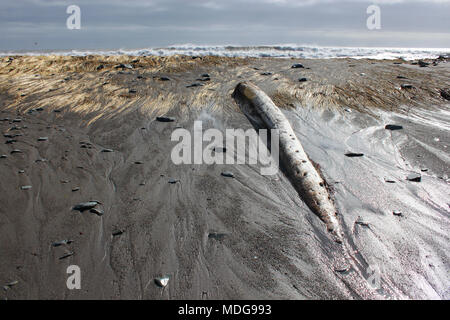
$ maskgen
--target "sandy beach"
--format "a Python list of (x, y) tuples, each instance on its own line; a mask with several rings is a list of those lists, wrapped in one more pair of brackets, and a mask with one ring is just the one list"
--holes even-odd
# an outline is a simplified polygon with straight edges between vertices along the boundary
[[(444, 57), (422, 61), (351, 59), (296, 59), (169, 56), (50, 56), (6, 56), (0, 58), (0, 205), (0, 279), (2, 299), (450, 299), (450, 77), (450, 60)], [(332, 193), (344, 239), (342, 245), (332, 240), (324, 224), (305, 204), (282, 171), (272, 176), (262, 176), (257, 165), (175, 165), (169, 157), (176, 142), (171, 141), (171, 133), (179, 127), (192, 131), (194, 121), (203, 121), (203, 129), (253, 128), (231, 94), (241, 81), (252, 82), (263, 90), (284, 113), (310, 159), (318, 166)], [(68, 265), (79, 265), (82, 277), (80, 290), (67, 290)], [(72, 210), (75, 204), (96, 200), (98, 212)], [(160, 288), (154, 280), (162, 275), (170, 278), (167, 287)], [(378, 270), (380, 284), (375, 288), (371, 286), (373, 270)], [(155, 121), (158, 116), (174, 117), (174, 122)], [(234, 173), (234, 179), (221, 176), (224, 171)], [(386, 125), (402, 126), (399, 130), (386, 130)], [(420, 175), (420, 182), (407, 178), (412, 174)], [(361, 157), (347, 157), (348, 152), (361, 153)], [(72, 240), (69, 244), (52, 245), (63, 240)], [(295, 64), (302, 64), (303, 68), (291, 68)]]

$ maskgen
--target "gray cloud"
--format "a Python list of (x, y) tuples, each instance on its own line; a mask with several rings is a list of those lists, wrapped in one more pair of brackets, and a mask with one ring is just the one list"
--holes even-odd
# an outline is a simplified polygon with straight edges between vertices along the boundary
[[(17, 1), (1, 0), (0, 5), (0, 50), (65, 49), (100, 49), (157, 47), (183, 43), (248, 45), (289, 43), (340, 46), (391, 46), (414, 47), (450, 47), (450, 20), (447, 15), (450, 10), (450, 0), (378, 0), (373, 1), (359, 0), (338, 1), (334, 0), (199, 0), (195, 1), (175, 0), (94, 0), (27, 0)], [(370, 31), (366, 28), (366, 7), (374, 2), (381, 6), (382, 30)], [(82, 13), (81, 30), (67, 30), (66, 25), (66, 7), (71, 4), (79, 5)]]

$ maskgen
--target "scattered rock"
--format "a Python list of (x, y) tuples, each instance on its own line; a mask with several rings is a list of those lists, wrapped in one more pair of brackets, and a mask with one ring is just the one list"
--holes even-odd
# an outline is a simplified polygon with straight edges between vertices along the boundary
[(59, 260), (65, 259), (69, 257), (74, 255), (74, 252), (69, 252), (63, 255), (64, 256), (59, 257)]
[(357, 153), (349, 152), (345, 154), (345, 156), (350, 157), (361, 157), (365, 155), (362, 153)]
[(429, 63), (426, 62), (422, 60), (420, 60), (419, 59), (418, 64), (420, 67), (425, 67), (429, 66)]
[(208, 238), (213, 239), (220, 241), (224, 239), (226, 235), (225, 233), (219, 233), (213, 232), (208, 234)]
[(398, 216), (402, 216), (403, 215), (402, 212), (398, 211), (399, 210), (394, 210), (393, 213), (393, 215)]
[(395, 130), (400, 130), (404, 128), (400, 125), (397, 125), (389, 124), (385, 126), (385, 129), (394, 131)]
[(293, 65), (292, 64), (291, 68), (304, 68), (304, 66), (302, 64), (298, 63)]
[(450, 100), (450, 89), (441, 89), (440, 92), (441, 95), (444, 99), (449, 100)]
[(73, 243), (73, 240), (63, 240), (56, 242), (52, 243), (53, 248), (54, 247), (58, 247), (63, 245), (67, 245)]
[(95, 208), (92, 208), (91, 210), (90, 208), (90, 212), (95, 214), (99, 216), (101, 216), (105, 213), (104, 212)]
[(121, 229), (114, 231), (112, 234), (113, 237), (121, 235), (124, 233), (124, 230), (119, 230)]
[(155, 118), (157, 119), (156, 120), (160, 122), (174, 122), (175, 120), (176, 119), (172, 117), (160, 116)]
[(194, 83), (192, 84), (191, 84), (187, 86), (186, 87), (186, 88), (199, 87), (204, 86), (204, 84), (198, 83)]
[(90, 201), (88, 202), (80, 203), (76, 205), (72, 208), (72, 210), (81, 211), (79, 212), (84, 212), (84, 211), (92, 209), (100, 203), (97, 201)]
[(230, 172), (222, 172), (221, 175), (225, 177), (234, 178), (234, 174)]
[(158, 286), (163, 288), (167, 286), (169, 281), (169, 277), (167, 276), (163, 276), (165, 277), (159, 277), (154, 279), (155, 284), (158, 285)]
[(408, 181), (417, 182), (421, 182), (421, 175), (417, 173), (412, 173), (408, 175), (407, 178)]

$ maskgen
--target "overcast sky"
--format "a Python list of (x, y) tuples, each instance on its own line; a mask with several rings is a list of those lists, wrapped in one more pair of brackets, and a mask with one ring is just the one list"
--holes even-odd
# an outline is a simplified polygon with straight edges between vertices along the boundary
[[(327, 46), (364, 46), (450, 48), (450, 0), (383, 0), (377, 1), (353, 0), (140, 0), (0, 0), (0, 50), (115, 49), (121, 48), (126, 49), (157, 47), (188, 43), (206, 45), (232, 44), (237, 45), (303, 44)], [(381, 9), (381, 30), (369, 31), (366, 26), (367, 7), (375, 2)], [(81, 8), (81, 30), (68, 30), (65, 22), (69, 16), (66, 12), (67, 7), (74, 4)]]

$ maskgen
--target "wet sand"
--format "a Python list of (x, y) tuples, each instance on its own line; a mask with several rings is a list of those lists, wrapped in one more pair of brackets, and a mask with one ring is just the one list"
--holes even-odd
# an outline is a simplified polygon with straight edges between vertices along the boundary
[[(131, 57), (123, 56), (51, 57), (2, 57), (0, 63), (0, 125), (3, 136), (0, 143), (0, 173), (0, 285), (13, 284), (0, 294), (6, 299), (450, 299), (450, 200), (450, 153), (450, 103), (439, 93), (450, 86), (450, 63), (442, 59), (424, 68), (409, 62), (342, 59), (318, 60), (199, 57)], [(250, 81), (266, 92), (285, 114), (309, 157), (317, 164), (332, 190), (345, 240), (343, 244), (334, 243), (321, 220), (311, 212), (282, 172), (274, 176), (261, 176), (258, 165), (174, 165), (169, 156), (174, 145), (169, 136), (178, 125), (192, 131), (194, 120), (203, 120), (203, 128), (252, 128), (231, 95), (240, 81)], [(81, 268), (81, 290), (68, 290), (66, 267), (75, 264)], [(74, 205), (96, 199), (103, 215), (71, 210)], [(373, 269), (380, 269), (380, 289), (369, 286)], [(169, 275), (169, 284), (163, 289), (155, 285), (154, 278)], [(406, 177), (412, 172), (421, 173), (421, 182), (408, 181)], [(163, 115), (175, 117), (175, 122), (159, 122), (154, 119)], [(53, 247), (52, 243), (66, 239), (74, 240), (71, 244)], [(402, 130), (385, 130), (387, 124), (401, 124)], [(363, 157), (345, 157), (346, 152), (364, 153)], [(233, 172), (234, 178), (220, 176), (223, 171)], [(293, 63), (302, 63), (305, 68), (292, 69)], [(402, 88), (401, 84), (411, 84), (413, 88)], [(198, 87), (187, 87), (195, 83), (204, 84)], [(74, 255), (59, 259), (71, 251)]]

